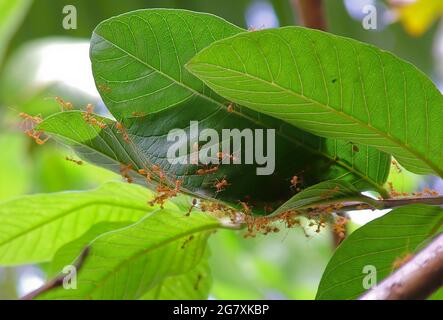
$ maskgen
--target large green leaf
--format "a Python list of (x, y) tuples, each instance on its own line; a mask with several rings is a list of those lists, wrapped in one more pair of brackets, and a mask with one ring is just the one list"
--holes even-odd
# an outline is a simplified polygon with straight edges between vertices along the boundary
[[(231, 184), (227, 190), (218, 195), (219, 199), (230, 201), (234, 203), (246, 195), (254, 196), (253, 201), (261, 201), (267, 203), (277, 200), (284, 201), (291, 197), (290, 180), (291, 174), (297, 173), (304, 186), (316, 183), (318, 180), (339, 179), (349, 182), (359, 189), (372, 189), (384, 194), (381, 185), (386, 179), (389, 168), (389, 157), (373, 149), (362, 147), (356, 153), (352, 145), (334, 140), (323, 143), (313, 136), (305, 135), (305, 146), (311, 146), (322, 151), (307, 156), (305, 151), (303, 158), (298, 157), (293, 161), (286, 161), (284, 171), (295, 170), (284, 174), (277, 168), (276, 173), (269, 178), (262, 176), (257, 176), (253, 173), (246, 175), (243, 165), (222, 165), (217, 176), (201, 176), (195, 175), (195, 169), (188, 166), (170, 165), (166, 156), (166, 147), (156, 137), (152, 132), (153, 138), (133, 135), (130, 143), (126, 142), (112, 120), (96, 117), (100, 121), (108, 124), (107, 128), (102, 129), (85, 123), (81, 112), (74, 111), (57, 114), (46, 119), (38, 128), (62, 140), (65, 144), (69, 145), (86, 160), (119, 173), (122, 164), (132, 164), (134, 178), (144, 185), (147, 181), (137, 174), (138, 169), (148, 168), (153, 164), (158, 164), (163, 167), (171, 180), (184, 179), (183, 187), (185, 192), (205, 198), (217, 196), (213, 184), (216, 178), (220, 178), (226, 176)], [(321, 158), (321, 152), (342, 156), (335, 165)], [(269, 189), (255, 188), (253, 183), (276, 187)], [(158, 159), (158, 149), (165, 157)], [(318, 173), (320, 177), (310, 177), (311, 173)], [(282, 156), (281, 164), (288, 159)], [(146, 130), (156, 130), (149, 126)], [(248, 181), (243, 177), (248, 175)], [(308, 159), (312, 163), (306, 163)]]
[(377, 282), (379, 282), (392, 271), (395, 260), (415, 251), (417, 247), (432, 236), (443, 223), (443, 212), (442, 208), (422, 205), (411, 205), (396, 209), (356, 230), (341, 244), (328, 264), (321, 280), (318, 290), (317, 299), (354, 299), (361, 295), (365, 290), (363, 286), (363, 280), (368, 274), (364, 270), (364, 266), (375, 266)]
[(204, 257), (197, 266), (190, 271), (184, 274), (165, 278), (160, 284), (150, 290), (139, 299), (145, 300), (204, 300), (208, 298), (212, 283), (211, 274), (208, 259)]
[[(227, 111), (228, 101), (218, 96), (184, 68), (184, 64), (197, 52), (214, 41), (244, 31), (221, 19), (211, 15), (179, 10), (140, 10), (109, 19), (98, 26), (93, 35), (91, 46), (91, 57), (94, 75), (103, 99), (113, 115), (124, 124), (132, 140), (132, 151), (127, 153), (127, 145), (121, 140), (114, 139), (115, 134), (105, 131), (86, 129), (80, 116), (69, 113), (56, 115), (46, 120), (40, 128), (51, 134), (67, 138), (80, 145), (78, 149), (84, 150), (96, 159), (101, 158), (97, 163), (103, 164), (103, 156), (92, 153), (105, 154), (108, 163), (111, 154), (114, 169), (121, 163), (140, 163), (140, 160), (161, 166), (173, 179), (184, 178), (184, 188), (200, 196), (214, 197), (234, 203), (248, 195), (257, 210), (265, 203), (279, 203), (291, 197), (292, 193), (289, 187), (290, 176), (307, 174), (303, 181), (307, 186), (328, 179), (341, 178), (354, 183), (363, 189), (373, 189), (383, 192), (381, 188), (387, 177), (389, 158), (386, 154), (364, 147), (357, 148), (345, 142), (320, 138), (299, 130), (279, 120), (239, 107), (231, 113)], [(172, 143), (167, 141), (167, 134), (171, 129), (182, 128), (189, 132), (190, 120), (199, 120), (199, 129), (212, 128), (219, 132), (223, 129), (236, 128), (240, 130), (276, 128), (276, 170), (272, 176), (256, 176), (257, 165), (222, 165), (216, 175), (196, 176), (197, 167), (170, 163), (167, 158), (167, 150)], [(227, 178), (231, 185), (224, 192), (216, 194), (214, 186), (215, 179)], [(257, 185), (265, 185), (270, 188), (256, 188)]]
[[(137, 221), (157, 208), (148, 206), (147, 201), (153, 197), (152, 193), (142, 187), (113, 182), (104, 185), (95, 191), (71, 192), (25, 196), (9, 201), (0, 203), (0, 265), (13, 265), (45, 261), (51, 259), (58, 248), (77, 238), (85, 232), (93, 225), (102, 221)], [(167, 203), (170, 208), (177, 208), (173, 203)]]
[(373, 146), (395, 156), (404, 167), (413, 172), (421, 174), (443, 174), (443, 98), (433, 83), (413, 66), (388, 53), (377, 48), (351, 39), (335, 36), (324, 32), (297, 27), (288, 27), (279, 29), (245, 33), (216, 42), (195, 56), (187, 66), (190, 71), (205, 81), (207, 85), (226, 98), (257, 111), (270, 115), (321, 136), (337, 138)]
[(189, 272), (199, 263), (205, 252), (208, 236), (222, 225), (220, 221), (206, 214), (199, 212), (195, 212), (189, 217), (185, 216), (182, 211), (171, 209), (165, 209), (156, 211), (134, 225), (102, 235), (90, 244), (88, 252), (83, 262), (79, 267), (77, 275), (77, 290), (66, 290), (62, 287), (51, 290), (37, 297), (41, 299), (137, 299), (150, 289), (158, 285), (167, 277), (176, 276)]

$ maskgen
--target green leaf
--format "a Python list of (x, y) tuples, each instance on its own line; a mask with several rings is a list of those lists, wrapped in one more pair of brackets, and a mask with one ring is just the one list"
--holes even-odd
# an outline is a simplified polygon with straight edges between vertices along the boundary
[[(291, 197), (290, 178), (295, 174), (299, 174), (299, 179), (303, 181), (303, 185), (311, 185), (321, 180), (340, 179), (353, 184), (361, 190), (369, 189), (378, 191), (383, 195), (385, 191), (381, 186), (386, 179), (389, 169), (389, 156), (370, 148), (362, 147), (356, 152), (353, 145), (335, 140), (329, 140), (325, 143), (308, 134), (304, 136), (305, 140), (305, 147), (312, 147), (312, 154), (308, 155), (303, 150), (304, 157), (293, 156), (295, 161), (286, 161), (289, 155), (285, 153), (284, 145), (280, 144), (282, 152), (279, 162), (284, 168), (277, 167), (277, 171), (271, 176), (256, 176), (254, 172), (246, 171), (249, 165), (222, 165), (217, 175), (198, 176), (189, 166), (170, 165), (167, 160), (165, 146), (154, 136), (153, 138), (131, 135), (131, 143), (124, 141), (122, 134), (117, 130), (113, 121), (96, 116), (99, 121), (107, 124), (107, 128), (103, 129), (85, 123), (81, 112), (75, 111), (56, 114), (46, 119), (39, 128), (70, 146), (84, 159), (118, 173), (122, 164), (132, 164), (134, 179), (143, 184), (147, 184), (144, 178), (137, 174), (138, 169), (150, 168), (154, 164), (160, 165), (168, 175), (169, 180), (184, 179), (183, 187), (185, 192), (204, 198), (216, 198), (235, 203), (246, 194), (253, 196), (252, 200), (267, 203), (281, 199), (285, 201)], [(227, 176), (231, 186), (225, 191), (217, 195), (213, 185), (216, 178), (220, 179)], [(332, 160), (311, 157), (323, 153), (336, 157), (337, 164), (332, 164)], [(272, 189), (255, 188), (255, 185), (273, 185)], [(161, 150), (163, 157), (158, 156), (157, 150)], [(246, 174), (250, 179), (243, 179)], [(149, 183), (147, 187), (154, 188)], [(289, 126), (286, 130), (293, 130)]]
[(419, 205), (412, 205), (396, 209), (381, 217), (368, 223), (354, 232), (341, 244), (328, 264), (320, 282), (316, 299), (355, 299), (366, 291), (363, 285), (363, 279), (369, 275), (363, 271), (365, 266), (375, 266), (377, 282), (379, 282), (393, 270), (393, 264), (395, 260), (415, 251), (421, 244), (432, 236), (443, 223), (443, 210), (438, 207)]
[(101, 222), (94, 225), (86, 232), (78, 238), (66, 244), (57, 250), (50, 264), (48, 274), (48, 279), (57, 276), (61, 272), (62, 272), (65, 266), (72, 265), (81, 254), (85, 247), (87, 247), (93, 240), (99, 236), (108, 232), (117, 230), (125, 227), (135, 222), (130, 222), (120, 221), (118, 222)]
[(140, 299), (145, 300), (206, 300), (209, 295), (212, 283), (210, 268), (207, 258), (203, 258), (198, 265), (190, 271), (184, 274), (165, 278), (162, 282), (142, 296)]
[(359, 190), (353, 185), (344, 181), (337, 180), (333, 181), (325, 181), (310, 187), (297, 194), (277, 209), (272, 215), (276, 215), (290, 210), (301, 210), (311, 208), (315, 206), (328, 205), (328, 204), (339, 203), (346, 201), (350, 202), (355, 201), (373, 204), (375, 200), (362, 195), (360, 190)]
[(60, 286), (37, 297), (43, 299), (138, 299), (149, 290), (160, 284), (166, 277), (177, 276), (191, 271), (200, 261), (204, 254), (209, 235), (222, 226), (220, 221), (209, 215), (199, 212), (195, 212), (187, 218), (181, 211), (171, 209), (156, 211), (134, 225), (102, 235), (91, 243), (84, 261), (77, 271), (77, 290), (66, 290)]
[(188, 63), (187, 68), (218, 93), (235, 102), (285, 121), (320, 136), (342, 139), (372, 146), (395, 156), (406, 169), (419, 174), (443, 174), (443, 98), (433, 83), (413, 66), (388, 53), (370, 45), (319, 31), (296, 27), (244, 33), (217, 42), (203, 50)]
[[(98, 26), (93, 35), (91, 46), (91, 57), (94, 75), (99, 91), (112, 114), (124, 124), (133, 143), (130, 147), (120, 139), (115, 139), (115, 132), (85, 129), (81, 118), (70, 113), (56, 115), (46, 120), (40, 127), (51, 134), (66, 138), (79, 144), (80, 153), (88, 153), (98, 165), (108, 164), (116, 169), (122, 163), (134, 163), (147, 162), (161, 166), (173, 179), (184, 178), (183, 188), (198, 196), (213, 197), (234, 203), (248, 195), (253, 202), (260, 202), (253, 207), (258, 209), (266, 203), (279, 203), (293, 196), (288, 183), (293, 174), (306, 175), (303, 180), (307, 186), (323, 180), (341, 178), (354, 183), (363, 189), (373, 189), (383, 193), (381, 186), (385, 182), (389, 168), (389, 155), (362, 146), (357, 153), (354, 146), (345, 142), (324, 139), (299, 130), (283, 122), (237, 106), (232, 114), (227, 111), (228, 101), (218, 96), (184, 68), (184, 64), (200, 50), (218, 39), (245, 31), (215, 16), (180, 10), (140, 10), (109, 19)], [(170, 164), (167, 158), (167, 150), (173, 144), (165, 138), (171, 129), (183, 128), (189, 133), (190, 120), (199, 120), (200, 130), (211, 128), (220, 133), (222, 129), (257, 129), (276, 128), (276, 170), (272, 176), (256, 176), (257, 165), (222, 165), (216, 175), (196, 176), (197, 166)], [(217, 194), (214, 185), (215, 180), (226, 176), (231, 185), (224, 192)], [(271, 188), (254, 188), (258, 185), (267, 185)]]
[[(93, 191), (71, 192), (25, 196), (9, 201), (0, 203), (0, 265), (13, 265), (46, 261), (51, 259), (58, 248), (77, 238), (85, 232), (93, 225), (102, 221), (137, 221), (156, 208), (147, 205), (147, 201), (153, 197), (152, 193), (142, 187), (120, 183), (108, 183)], [(177, 207), (171, 203), (166, 204), (172, 208)]]
[(8, 44), (14, 33), (21, 23), (30, 6), (32, 2), (31, 0), (0, 0), (0, 65), (1, 65), (3, 56), (6, 50)]

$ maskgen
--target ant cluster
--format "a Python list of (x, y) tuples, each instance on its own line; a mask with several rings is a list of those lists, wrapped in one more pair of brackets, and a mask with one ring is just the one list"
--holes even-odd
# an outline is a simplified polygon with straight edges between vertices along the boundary
[(337, 216), (337, 218), (335, 222), (332, 227), (333, 231), (338, 237), (341, 241), (342, 240), (345, 238), (346, 234), (346, 228), (348, 221), (348, 219), (346, 218), (341, 216)]
[(38, 145), (42, 145), (46, 143), (49, 139), (49, 137), (43, 138), (41, 137), (44, 133), (43, 131), (39, 130), (35, 130), (35, 126), (36, 126), (42, 122), (44, 120), (39, 116), (32, 116), (26, 113), (22, 112), (18, 114), (23, 120), (22, 124), (24, 127), (24, 133), (29, 137), (33, 139)]
[(176, 180), (175, 183), (175, 187), (173, 188), (170, 187), (162, 184), (159, 184), (156, 189), (157, 193), (156, 197), (148, 203), (152, 206), (153, 206), (158, 203), (163, 210), (165, 202), (169, 199), (176, 197), (180, 192), (180, 188), (183, 181), (181, 180)]
[(426, 187), (421, 191), (411, 192), (413, 193), (404, 192), (400, 192), (396, 191), (394, 187), (392, 182), (388, 182), (389, 194), (392, 198), (405, 197), (435, 197), (440, 195), (438, 191), (430, 189), (431, 188)]
[(96, 125), (97, 126), (101, 129), (103, 129), (107, 128), (107, 125), (103, 122), (100, 121), (95, 118), (93, 114), (94, 112), (94, 107), (92, 104), (88, 104), (86, 107), (86, 112), (83, 113), (82, 116), (86, 123), (87, 123), (94, 126)]

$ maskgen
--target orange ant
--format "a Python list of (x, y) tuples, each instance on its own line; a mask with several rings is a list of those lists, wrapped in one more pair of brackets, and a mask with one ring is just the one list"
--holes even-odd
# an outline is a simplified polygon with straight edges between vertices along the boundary
[(103, 84), (99, 84), (98, 86), (99, 90), (104, 91), (102, 92), (108, 93), (112, 91), (112, 89), (108, 86)]
[(218, 160), (222, 161), (223, 159), (228, 158), (232, 161), (234, 162), (237, 158), (232, 154), (230, 155), (220, 151), (221, 152), (217, 152), (217, 156)]
[(84, 112), (82, 116), (86, 123), (93, 125), (97, 125), (98, 126), (102, 129), (106, 128), (107, 126), (106, 124), (102, 122), (97, 120), (93, 115), (94, 111), (94, 107), (92, 104), (88, 104), (86, 107), (86, 112)]
[(225, 190), (225, 186), (226, 187), (230, 185), (226, 179), (227, 178), (223, 178), (221, 181), (217, 179), (216, 180), (214, 184), (214, 186), (217, 190), (216, 192), (218, 193)]
[(78, 165), (83, 165), (83, 161), (74, 159), (70, 157), (68, 157), (64, 158), (68, 161), (72, 162)]
[(150, 206), (154, 206), (155, 204), (159, 204), (162, 209), (164, 208), (164, 202), (170, 198), (176, 197), (179, 192), (180, 192), (180, 188), (183, 181), (181, 180), (176, 180), (174, 189), (170, 189), (169, 187), (159, 185), (157, 188), (157, 192), (160, 194), (153, 199), (153, 200), (149, 201)]
[(197, 175), (202, 175), (211, 174), (217, 172), (219, 170), (219, 166), (214, 166), (214, 167), (206, 169), (199, 169), (196, 171)]
[(64, 100), (60, 97), (58, 97), (58, 96), (54, 98), (61, 107), (61, 111), (72, 110), (74, 109), (74, 107), (72, 103)]
[(247, 215), (249, 215), (251, 212), (251, 208), (246, 202), (240, 201), (239, 202), (239, 203), (242, 207), (243, 213)]
[(391, 197), (399, 197), (403, 195), (403, 193), (396, 191), (394, 187), (392, 182), (387, 182), (389, 190), (389, 193)]
[(327, 191), (320, 195), (320, 198), (323, 199), (327, 199), (333, 196), (334, 194), (339, 192), (340, 191), (340, 187), (338, 186), (336, 186), (332, 189)]
[(127, 134), (126, 130), (123, 125), (119, 122), (117, 122), (116, 125), (117, 131), (121, 134), (122, 134), (124, 141), (128, 143), (130, 142), (130, 139), (128, 133)]
[(400, 172), (401, 174), (402, 170), (400, 166), (396, 160), (392, 160), (391, 162), (392, 164), (396, 169), (399, 174)]
[(138, 173), (141, 175), (145, 176), (147, 181), (150, 182), (152, 181), (151, 175), (150, 171), (149, 173), (146, 169), (140, 169), (139, 168)]
[(141, 117), (145, 117), (147, 114), (144, 112), (133, 112), (130, 114), (134, 117), (138, 117), (136, 118)]
[(194, 198), (192, 201), (192, 204), (187, 213), (186, 216), (190, 216), (191, 213), (194, 208), (196, 207), (197, 203), (197, 199)]
[(133, 183), (133, 179), (129, 174), (129, 173), (132, 169), (133, 168), (132, 164), (124, 165), (122, 164), (120, 167), (120, 173), (123, 178), (128, 182), (126, 183)]
[(439, 194), (438, 192), (427, 187), (426, 186), (423, 190), (423, 194), (431, 196), (438, 196)]
[(339, 216), (333, 226), (333, 230), (336, 235), (342, 240), (345, 238), (346, 234), (346, 225), (348, 221), (348, 219), (344, 217)]
[(397, 269), (398, 269), (411, 260), (414, 256), (414, 255), (409, 253), (403, 256), (399, 257), (396, 258), (392, 265), (392, 270), (391, 272)]
[(165, 180), (166, 176), (165, 174), (158, 165), (153, 165), (152, 168), (153, 172), (158, 174), (161, 181)]
[(37, 116), (32, 116), (26, 113), (22, 112), (18, 114), (20, 117), (26, 120), (28, 120), (35, 124), (39, 124), (44, 120), (41, 117)]
[(300, 178), (294, 175), (291, 179), (290, 182), (291, 183), (290, 187), (291, 189), (295, 189), (296, 191), (300, 191), (300, 188), (296, 187), (302, 182), (300, 182)]
[(228, 108), (227, 106), (227, 111), (230, 113), (234, 112), (234, 104), (233, 103), (229, 103)]
[(46, 143), (49, 139), (49, 137), (44, 138), (42, 141), (41, 136), (43, 133), (42, 131), (38, 131), (38, 132), (34, 130), (26, 130), (25, 133), (28, 136), (34, 139), (35, 141), (38, 145), (42, 145)]

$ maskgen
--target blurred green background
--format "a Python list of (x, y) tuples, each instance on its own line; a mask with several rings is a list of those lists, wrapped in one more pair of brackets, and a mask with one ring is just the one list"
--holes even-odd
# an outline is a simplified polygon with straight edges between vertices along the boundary
[[(65, 160), (65, 156), (73, 156), (72, 152), (52, 141), (43, 147), (38, 146), (21, 132), (19, 112), (45, 116), (60, 110), (54, 98), (58, 95), (80, 107), (92, 103), (99, 106), (98, 111), (106, 115), (107, 111), (94, 87), (88, 56), (88, 40), (95, 26), (106, 18), (139, 8), (180, 8), (216, 14), (242, 27), (269, 28), (297, 24), (297, 13), (289, 0), (114, 0), (0, 0), (0, 202), (25, 194), (91, 189), (106, 181), (120, 178), (109, 172), (91, 165), (79, 166)], [(243, 239), (242, 235), (226, 231), (218, 232), (211, 240), (213, 284), (211, 299), (313, 299), (322, 273), (333, 252), (331, 234), (326, 231), (308, 238), (298, 229), (252, 239)], [(443, 11), (443, 0), (419, 0), (400, 7), (401, 1), (353, 0), (325, 0), (325, 6), (329, 32), (368, 42), (390, 51), (411, 62), (432, 78), (440, 88), (443, 83), (443, 25), (440, 21)], [(14, 299), (34, 289), (43, 283), (45, 275), (45, 265), (0, 269), (0, 299)], [(389, 179), (397, 190), (407, 192), (423, 189), (426, 185), (442, 192), (443, 182), (434, 178), (420, 177), (393, 169)], [(377, 30), (366, 30), (362, 27), (363, 7), (371, 5), (377, 9)], [(62, 9), (67, 5), (74, 5), (77, 10), (77, 29), (64, 30), (62, 22), (65, 16)], [(351, 230), (383, 213), (363, 212), (353, 216)]]

